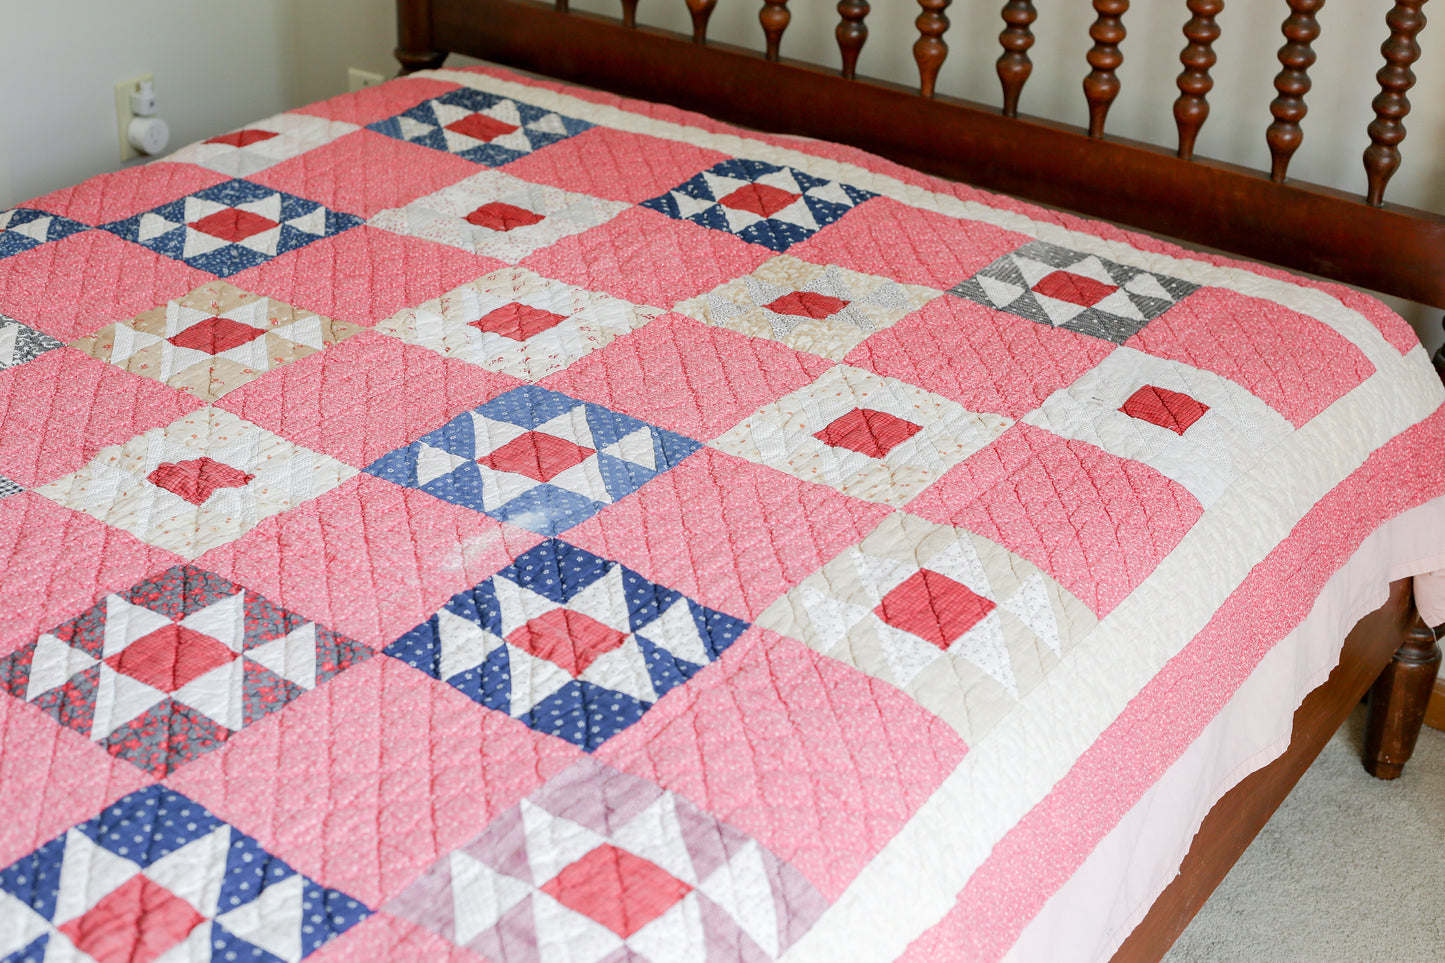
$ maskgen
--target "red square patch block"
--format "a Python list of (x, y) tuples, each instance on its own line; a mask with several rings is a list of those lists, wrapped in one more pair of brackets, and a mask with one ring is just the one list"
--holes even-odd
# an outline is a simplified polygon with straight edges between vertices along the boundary
[(603, 844), (568, 866), (540, 889), (566, 906), (600, 923), (624, 939), (631, 936), (665, 912), (692, 891), (692, 887), (650, 861), (610, 844)]
[(1209, 410), (1208, 406), (1185, 394), (1151, 385), (1145, 385), (1137, 390), (1119, 409), (1123, 413), (1137, 419), (1148, 422), (1182, 435)]
[(1118, 289), (1116, 285), (1106, 285), (1094, 279), (1075, 274), (1062, 270), (1058, 270), (1048, 275), (1033, 285), (1032, 290), (1036, 293), (1090, 308)]
[(978, 595), (966, 586), (940, 573), (923, 569), (889, 592), (874, 610), (875, 614), (886, 623), (923, 638), (944, 650), (995, 609), (995, 603)]
[(521, 474), (541, 482), (547, 482), (595, 454), (595, 450), (542, 432), (534, 431), (518, 437), (478, 460), (480, 464), (499, 471)]
[(57, 928), (79, 949), (101, 963), (148, 963), (179, 943), (196, 927), (206, 921), (190, 904), (143, 875), (137, 875), (105, 897), (88, 912)]
[(277, 222), (256, 213), (235, 208), (228, 208), (215, 212), (189, 224), (192, 228), (217, 238), (234, 243), (279, 226)]
[(468, 223), (500, 232), (506, 232), (522, 227), (530, 226), (543, 221), (545, 216), (518, 206), (499, 201), (494, 201), (480, 206), (464, 217)]
[(913, 437), (922, 427), (886, 412), (869, 409), (856, 408), (835, 420), (813, 436), (830, 446), (847, 448), (873, 458), (882, 458), (898, 445)]
[(263, 142), (279, 136), (278, 132), (256, 129), (243, 129), (214, 137), (205, 141), (205, 143), (227, 145), (239, 148), (247, 147), (253, 144)]
[(765, 306), (769, 310), (775, 313), (822, 320), (829, 317), (848, 306), (851, 302), (835, 297), (811, 291), (794, 291), (779, 297)]
[(265, 334), (263, 329), (215, 315), (166, 339), (173, 345), (214, 355), (239, 347)]
[(567, 319), (562, 315), (521, 303), (515, 302), (492, 310), (469, 325), (482, 331), (493, 333), (521, 342), (554, 327)]
[(472, 113), (448, 125), (445, 128), (482, 142), (488, 142), (499, 136), (515, 132), (518, 126), (481, 113)]
[(718, 203), (729, 208), (750, 212), (766, 218), (786, 208), (798, 200), (803, 195), (765, 184), (750, 183), (719, 199)]
[(511, 633), (507, 639), (509, 643), (539, 658), (552, 662), (576, 677), (584, 673), (596, 659), (621, 646), (626, 639), (626, 635), (582, 613), (566, 608), (558, 608), (531, 620)]
[(256, 476), (204, 456), (197, 459), (161, 464), (146, 477), (148, 481), (196, 505), (204, 504), (216, 490), (223, 488), (240, 488), (253, 481)]
[(196, 678), (237, 658), (237, 654), (215, 638), (175, 623), (158, 629), (137, 640), (124, 650), (104, 660), (112, 669), (162, 691), (174, 693)]

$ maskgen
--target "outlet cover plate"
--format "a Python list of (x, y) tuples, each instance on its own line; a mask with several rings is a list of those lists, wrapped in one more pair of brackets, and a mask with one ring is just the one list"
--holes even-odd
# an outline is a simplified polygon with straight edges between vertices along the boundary
[(115, 97), (117, 129), (120, 155), (120, 160), (125, 161), (141, 156), (129, 143), (127, 135), (130, 122), (134, 117), (130, 104), (130, 94), (137, 91), (143, 81), (153, 81), (152, 73), (146, 73), (116, 84), (114, 90)]
[(386, 78), (380, 74), (351, 67), (348, 71), (348, 92), (355, 92), (364, 88), (378, 85), (384, 82)]

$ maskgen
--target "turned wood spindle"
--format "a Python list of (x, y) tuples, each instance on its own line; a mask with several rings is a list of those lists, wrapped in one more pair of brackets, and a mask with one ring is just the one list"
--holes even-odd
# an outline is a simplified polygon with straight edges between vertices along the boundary
[(636, 28), (636, 11), (638, 0), (621, 0), (623, 11), (622, 23), (624, 27)]
[(693, 23), (693, 41), (698, 44), (705, 44), (708, 23), (711, 15), (716, 6), (717, 0), (685, 0)]
[(1283, 69), (1277, 75), (1273, 83), (1279, 95), (1271, 102), (1270, 110), (1274, 119), (1267, 130), (1266, 137), (1272, 158), (1271, 179), (1276, 182), (1285, 182), (1289, 161), (1302, 142), (1303, 134), (1299, 123), (1308, 112), (1304, 97), (1311, 87), (1308, 71), (1317, 58), (1310, 43), (1321, 34), (1316, 15), (1324, 4), (1324, 0), (1288, 0), (1291, 13), (1281, 25), (1286, 41), (1277, 54)]
[(1037, 17), (1037, 12), (1031, 0), (1008, 0), (1002, 9), (1001, 16), (1007, 25), (999, 36), (1000, 44), (1005, 50), (996, 63), (996, 68), (1003, 90), (1003, 116), (1016, 117), (1021, 92), (1032, 71), (1032, 62), (1027, 52), (1036, 41), (1030, 27)]
[(1092, 0), (1097, 17), (1089, 32), (1094, 44), (1086, 58), (1092, 70), (1082, 83), (1089, 108), (1089, 137), (1099, 138), (1103, 136), (1106, 116), (1120, 89), (1120, 83), (1115, 72), (1124, 59), (1119, 47), (1126, 35), (1121, 18), (1129, 10), (1129, 0)]
[[(1402, 725), (1395, 716), (1423, 717), (1441, 661), (1441, 654), (1434, 631), (1416, 616), (1406, 634), (1404, 643), (1373, 685), (1370, 694), (1371, 709), (1367, 726), (1363, 758), (1365, 769), (1380, 779), (1396, 779), (1414, 751), (1419, 729), (1417, 725)], [(1378, 706), (1389, 706), (1389, 712), (1379, 711)]]
[(835, 34), (842, 61), (841, 73), (844, 78), (851, 79), (855, 77), (857, 60), (868, 35), (868, 29), (864, 20), (871, 8), (867, 0), (839, 0), (837, 10), (841, 19), (835, 30)]
[(759, 19), (766, 37), (766, 56), (769, 61), (776, 61), (780, 59), (779, 49), (782, 36), (790, 22), (791, 15), (787, 7), (788, 0), (764, 0), (764, 4), (759, 14)]
[(569, 13), (569, 0), (555, 0), (555, 11), (561, 13)]
[(1218, 60), (1212, 46), (1222, 33), (1215, 19), (1224, 7), (1224, 0), (1187, 0), (1192, 17), (1182, 29), (1188, 42), (1179, 56), (1184, 69), (1176, 80), (1181, 95), (1175, 102), (1173, 110), (1178, 130), (1178, 157), (1187, 160), (1192, 159), (1197, 135), (1210, 113), (1207, 97), (1213, 86), (1210, 70)]
[(397, 4), (398, 45), (394, 48), (394, 55), (401, 66), (401, 74), (405, 75), (419, 70), (440, 68), (446, 57), (446, 52), (434, 49), (431, 21), (431, 9), (429, 0), (412, 0), (412, 2)]
[(915, 22), (920, 35), (913, 47), (913, 52), (920, 74), (920, 94), (925, 97), (934, 97), (937, 76), (948, 51), (947, 44), (942, 38), (950, 23), (944, 12), (952, 0), (917, 0), (922, 10)]
[(1415, 85), (1416, 77), (1410, 68), (1420, 57), (1420, 48), (1415, 39), (1427, 22), (1421, 8), (1426, 0), (1397, 0), (1385, 19), (1391, 33), (1380, 49), (1387, 63), (1376, 73), (1381, 92), (1371, 103), (1377, 118), (1367, 127), (1372, 144), (1363, 153), (1368, 182), (1367, 201), (1374, 206), (1381, 206), (1386, 185), (1402, 161), (1397, 145), (1407, 136), (1403, 120), (1412, 107), (1406, 93)]

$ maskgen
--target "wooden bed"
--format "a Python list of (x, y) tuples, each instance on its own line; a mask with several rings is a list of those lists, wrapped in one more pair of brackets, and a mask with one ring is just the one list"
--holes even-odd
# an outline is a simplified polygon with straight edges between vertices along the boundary
[[(1088, 130), (1017, 114), (1019, 95), (1029, 77), (1036, 9), (1029, 0), (1005, 2), (997, 70), (1002, 88), (1002, 109), (934, 94), (935, 81), (947, 54), (948, 0), (921, 0), (913, 52), (920, 75), (917, 89), (855, 77), (857, 59), (867, 37), (867, 0), (841, 0), (836, 35), (844, 67), (840, 73), (778, 56), (790, 19), (787, 0), (766, 0), (759, 11), (766, 53), (707, 42), (707, 22), (718, 0), (685, 0), (695, 25), (692, 37), (636, 26), (637, 0), (621, 0), (620, 20), (569, 12), (566, 0), (398, 0), (399, 58), (404, 72), (440, 66), (450, 52), (464, 54), (571, 82), (693, 110), (753, 128), (844, 142), (936, 175), (1439, 307), (1445, 307), (1445, 217), (1383, 202), (1387, 184), (1398, 165), (1424, 0), (1396, 2), (1385, 18), (1389, 29), (1364, 164), (1364, 197), (1287, 178), (1291, 157), (1300, 145), (1321, 0), (1289, 0), (1267, 137), (1273, 170), (1265, 172), (1193, 157), (1193, 143), (1207, 117), (1221, 0), (1188, 0), (1175, 114), (1180, 139), (1169, 149), (1110, 136), (1105, 132), (1110, 107), (1117, 96), (1128, 0), (1096, 0), (1084, 90), (1090, 117)], [(1345, 642), (1341, 664), (1296, 712), (1291, 747), (1282, 758), (1246, 779), (1213, 807), (1177, 877), (1115, 956), (1117, 961), (1156, 960), (1166, 951), (1362, 695), (1372, 693), (1364, 766), (1379, 778), (1394, 779), (1410, 756), (1441, 657), (1433, 634), (1415, 615), (1408, 581), (1399, 581), (1387, 605), (1361, 621)], [(1445, 377), (1445, 350), (1435, 360)]]

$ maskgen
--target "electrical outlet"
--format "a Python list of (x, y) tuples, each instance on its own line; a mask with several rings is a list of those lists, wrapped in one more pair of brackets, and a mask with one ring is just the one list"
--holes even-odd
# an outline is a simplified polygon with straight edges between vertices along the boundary
[(131, 108), (130, 95), (136, 92), (143, 81), (153, 81), (152, 73), (146, 73), (117, 84), (114, 89), (116, 110), (116, 115), (120, 160), (125, 161), (141, 156), (128, 141), (128, 131), (130, 123), (134, 116)]
[(348, 69), (348, 88), (351, 93), (364, 88), (379, 85), (385, 81), (385, 77), (380, 74), (352, 67)]

